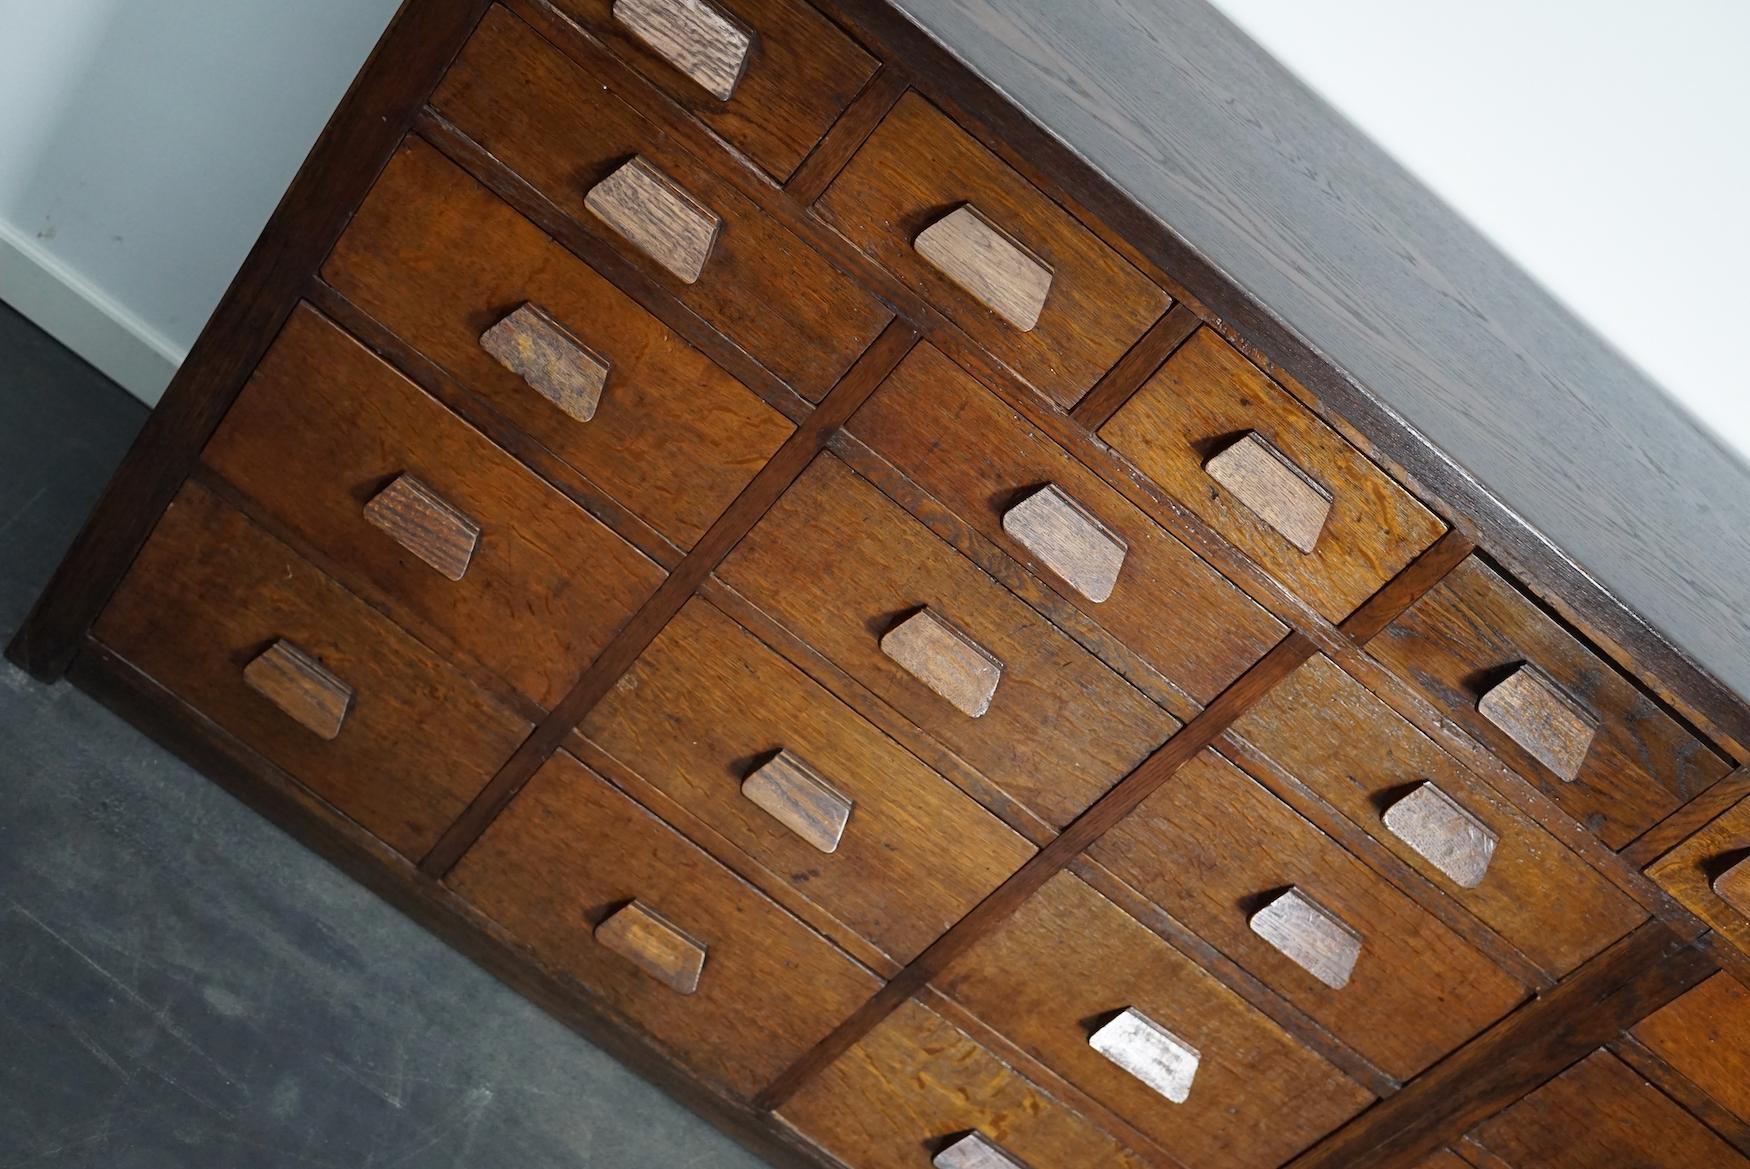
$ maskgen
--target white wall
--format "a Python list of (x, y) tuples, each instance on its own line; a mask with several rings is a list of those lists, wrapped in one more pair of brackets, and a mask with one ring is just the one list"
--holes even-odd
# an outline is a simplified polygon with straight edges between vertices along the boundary
[(218, 301), (327, 119), (398, 5), (395, 0), (0, 0), (0, 296), (138, 395), (154, 401)]

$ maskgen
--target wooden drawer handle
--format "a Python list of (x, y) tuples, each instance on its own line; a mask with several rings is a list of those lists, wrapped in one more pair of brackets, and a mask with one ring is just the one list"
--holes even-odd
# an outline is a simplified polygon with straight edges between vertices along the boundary
[(780, 750), (774, 756), (751, 773), (741, 786), (743, 795), (817, 850), (829, 854), (835, 852), (841, 840), (854, 806), (851, 800), (836, 790), (808, 763), (787, 750)]
[(1053, 278), (1053, 272), (1038, 257), (992, 223), (971, 204), (962, 205), (922, 231), (914, 242), (915, 251), (952, 281), (1020, 331), (1032, 331), (1040, 318)]
[(1092, 602), (1099, 603), (1110, 599), (1129, 548), (1126, 541), (1053, 483), (1046, 485), (1008, 509), (1003, 516), (1003, 528), (1038, 558), (1048, 568)]
[(1348, 983), (1362, 948), (1362, 938), (1346, 925), (1296, 888), (1289, 888), (1252, 915), (1250, 928), (1287, 957), (1331, 989), (1342, 989)]
[(603, 920), (594, 930), (594, 940), (629, 961), (679, 994), (690, 995), (698, 989), (707, 955), (707, 947), (687, 935), (654, 911), (634, 900)]
[(481, 526), (448, 503), (420, 480), (409, 474), (402, 474), (371, 499), (364, 508), (365, 519), (451, 581), (460, 581), (465, 576), (479, 542)]
[(298, 723), (324, 740), (332, 741), (337, 738), (352, 707), (354, 691), (310, 655), (291, 642), (282, 639), (276, 641), (246, 665), (243, 672), (246, 684)]
[(1314, 552), (1332, 507), (1332, 494), (1254, 430), (1248, 432), (1207, 460), (1204, 466), (1206, 473), (1302, 553)]
[(1483, 695), (1479, 701), (1477, 711), (1565, 782), (1572, 782), (1578, 775), (1598, 729), (1600, 721), (1537, 667), (1524, 663), (1514, 672)]
[(612, 365), (581, 342), (546, 312), (532, 303), (525, 303), (481, 336), (480, 345), (502, 365), (577, 422), (589, 422), (596, 414)]
[(1004, 664), (951, 622), (926, 607), (892, 628), (882, 638), (879, 645), (883, 653), (944, 699), (974, 719), (986, 713), (1003, 674)]
[(1738, 862), (1717, 876), (1712, 883), (1712, 888), (1718, 896), (1739, 913), (1750, 916), (1750, 857)]
[(1200, 1052), (1134, 1008), (1128, 1008), (1096, 1031), (1090, 1039), (1090, 1046), (1118, 1066), (1173, 1103), (1184, 1103), (1188, 1098), (1200, 1060)]
[(1025, 1165), (978, 1133), (973, 1132), (960, 1137), (937, 1154), (932, 1160), (933, 1169), (1028, 1169)]
[(1460, 887), (1475, 888), (1484, 880), (1498, 842), (1498, 835), (1431, 782), (1423, 782), (1391, 805), (1384, 814), (1383, 821), (1388, 830)]
[(720, 217), (696, 201), (690, 194), (640, 156), (631, 159), (587, 192), (584, 203), (591, 212), (678, 279), (689, 284), (698, 281), (723, 226)]
[(729, 100), (747, 67), (752, 40), (750, 31), (702, 0), (615, 0), (611, 15), (645, 45), (722, 102)]

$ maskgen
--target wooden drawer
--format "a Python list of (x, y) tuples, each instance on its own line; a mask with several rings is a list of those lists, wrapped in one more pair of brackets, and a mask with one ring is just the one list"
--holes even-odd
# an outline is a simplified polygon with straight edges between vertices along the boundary
[(1628, 680), (1476, 558), (1464, 562), (1369, 644), (1370, 652), (1401, 675), (1612, 847), (1617, 849), (1728, 771), (1727, 764)]
[[(1061, 872), (940, 980), (940, 987), (972, 1013), (1149, 1135), (1180, 1163), (1219, 1169), (1264, 1169), (1281, 1164), (1372, 1102), (1372, 1095), (1283, 1031), (1163, 940), (1075, 877)], [(1103, 1029), (1133, 1009), (1171, 1037), (1145, 1035), (1125, 1049), (1146, 1059), (1161, 1049), (1196, 1053), (1176, 1063), (1172, 1097), (1146, 1083), (1093, 1046)]]
[(1750, 955), (1750, 798), (1734, 805), (1651, 865), (1646, 871), (1678, 901), (1746, 953)]
[(1335, 622), (1347, 616), (1442, 534), (1444, 525), (1389, 477), (1208, 327), (1197, 330), (1150, 380), (1100, 429), (1100, 436), (1201, 518)]
[[(1011, 1158), (1038, 1169), (1142, 1169), (1152, 1163), (1119, 1146), (1111, 1137), (1010, 1068), (945, 1019), (914, 1000), (904, 1004), (779, 1108), (778, 1118), (843, 1164), (863, 1169), (927, 1169), (933, 1159), (974, 1133)], [(960, 1169), (1004, 1169), (975, 1159), (945, 1162)]]
[[(535, 703), (555, 704), (664, 578), (660, 568), (307, 306), (297, 310), (204, 452), (204, 460), (334, 562), (343, 582), (394, 617), (403, 609), (436, 628), (467, 656), (500, 674)], [(389, 505), (421, 498), (432, 504), (412, 517)]]
[[(519, 19), (494, 6), (435, 94), (434, 107), (508, 166), (520, 173), (584, 228), (598, 235), (804, 396), (818, 401), (891, 319), (891, 312), (705, 167), (612, 93), (610, 83), (571, 61)], [(638, 158), (661, 174), (646, 181), (621, 171)], [(585, 201), (592, 193), (609, 218), (600, 217)], [(629, 198), (601, 200), (623, 188)], [(648, 248), (633, 243), (627, 232), (645, 239)]]
[(1601, 1049), (1472, 1132), (1472, 1139), (1509, 1169), (1703, 1169), (1743, 1169), (1749, 1161), (1614, 1056)]
[(174, 500), (94, 629), (98, 639), (230, 734), (299, 780), (338, 810), (411, 860), (420, 859), (532, 729), (525, 721), (499, 706), (445, 662), (196, 483), (189, 483)]
[(1717, 974), (1648, 1017), (1635, 1027), (1632, 1034), (1659, 1057), (1740, 1119), (1750, 1124), (1750, 991), (1726, 973)]
[(548, 761), (446, 879), (450, 887), (499, 923), (545, 966), (575, 981), (702, 1076), (744, 1097), (758, 1091), (868, 998), (880, 985), (875, 977), (562, 751)]
[(826, 18), (801, 0), (555, 0), (556, 4), (780, 182), (786, 180), (873, 75), (878, 64)]
[[(678, 546), (690, 548), (794, 429), (786, 419), (432, 148), (416, 139), (397, 153), (324, 266), (326, 282), (442, 367), (505, 417)], [(525, 305), (536, 306), (609, 368), (593, 411), (564, 408), (487, 350), (482, 338)]]
[(1020, 837), (707, 602), (696, 598), (685, 607), (589, 716), (581, 729), (593, 743), (688, 809), (900, 964), (907, 962), (994, 889), (1034, 852)]
[[(1071, 820), (1162, 742), (1178, 723), (840, 462), (823, 454), (722, 565), (720, 576), (1042, 817), (1061, 827)], [(984, 713), (974, 716), (939, 688), (979, 672), (986, 684), (1000, 671)], [(944, 632), (911, 671), (882, 648), (906, 656), (900, 642), (939, 618), (958, 631)]]
[[(1090, 854), (1209, 943), (1243, 965), (1389, 1075), (1406, 1080), (1519, 1004), (1525, 988), (1227, 761), (1206, 750), (1090, 849)], [(1360, 947), (1348, 976), (1321, 963), (1352, 943)], [(1300, 956), (1294, 958), (1259, 931), (1276, 932)], [(1324, 978), (1308, 969), (1320, 963)]]
[(931, 346), (918, 345), (849, 424), (849, 429), (977, 530), (1053, 584), (1063, 596), (1127, 644), (1200, 703), (1207, 703), (1282, 638), (1285, 627), (1176, 539)]
[(1233, 730), (1468, 909), (1553, 977), (1563, 976), (1646, 918), (1640, 907), (1326, 657), (1316, 655), (1237, 721)]

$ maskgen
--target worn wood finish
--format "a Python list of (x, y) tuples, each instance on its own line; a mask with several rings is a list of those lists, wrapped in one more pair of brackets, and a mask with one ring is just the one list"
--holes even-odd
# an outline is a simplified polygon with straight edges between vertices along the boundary
[(1750, 797), (1726, 810), (1691, 837), (1649, 866), (1646, 873), (1688, 909), (1746, 954), (1750, 954), (1750, 897), (1744, 892), (1744, 862), (1750, 859)]
[[(1060, 873), (936, 982), (943, 991), (1020, 1047), (1123, 1116), (1183, 1164), (1217, 1167), (1277, 1165), (1364, 1107), (1371, 1097), (1162, 940), (1072, 875)], [(1195, 1079), (1183, 1101), (1173, 1104), (1089, 1045), (1091, 1037), (1117, 1014), (1133, 1007), (1200, 1054)]]
[(1052, 286), (1052, 271), (1035, 255), (993, 223), (972, 204), (965, 204), (925, 228), (914, 240), (914, 250), (952, 282), (1022, 333), (1035, 329)]
[(1331, 491), (1308, 475), (1258, 433), (1252, 430), (1207, 459), (1203, 467), (1208, 475), (1303, 553), (1314, 553), (1332, 507)]
[(837, 850), (855, 807), (854, 801), (837, 790), (808, 763), (788, 750), (781, 750), (755, 769), (741, 785), (741, 794), (820, 852), (831, 854)]
[(943, 614), (926, 607), (904, 618), (880, 636), (881, 652), (970, 718), (981, 717), (987, 712), (1005, 669), (1001, 660), (978, 644), (972, 637)]
[(1431, 781), (1418, 785), (1389, 805), (1381, 819), (1384, 827), (1460, 888), (1474, 889), (1485, 880), (1500, 836)]
[[(1098, 431), (1101, 437), (1172, 495), (1333, 621), (1344, 619), (1444, 532), (1442, 523), (1345, 440), (1276, 384), (1210, 328), (1201, 329), (1177, 349), (1162, 368)], [(1262, 438), (1331, 494), (1330, 513), (1310, 551), (1291, 542), (1273, 523), (1284, 523), (1300, 537), (1311, 531), (1311, 520), (1292, 521), (1284, 517), (1310, 514), (1307, 508), (1282, 509), (1262, 494), (1254, 496), (1267, 511), (1262, 514), (1213, 483), (1205, 464), (1248, 434)]]
[(364, 519), (453, 583), (463, 580), (480, 541), (481, 525), (441, 497), (435, 490), (411, 474), (397, 475), (364, 505)]
[(1406, 609), (1474, 552), (1476, 546), (1468, 536), (1457, 530), (1451, 529), (1340, 624), (1341, 631), (1355, 643), (1365, 644), (1382, 631)]
[(627, 959), (646, 973), (679, 994), (690, 995), (697, 991), (708, 956), (706, 947), (685, 934), (649, 907), (634, 901), (610, 914), (594, 928), (593, 937), (597, 943)]
[[(664, 578), (658, 567), (313, 310), (306, 306), (295, 313), (202, 456), (208, 465), (325, 556), (341, 581), (400, 622), (434, 630), (463, 657), (501, 676), (533, 702), (545, 706), (558, 701)], [(383, 486), (413, 476), (484, 531), (463, 575), (431, 570), (431, 540), (416, 535), (411, 556), (371, 520)], [(460, 567), (460, 530), (450, 536), (443, 562)]]
[(664, 60), (722, 102), (729, 101), (746, 68), (753, 37), (752, 32), (703, 0), (613, 0), (611, 12), (613, 19)]
[(609, 361), (590, 350), (545, 310), (533, 303), (524, 303), (481, 335), (481, 347), (574, 421), (587, 423), (595, 417), (612, 368)]
[(1566, 783), (1578, 776), (1598, 728), (1598, 719), (1534, 666), (1522, 666), (1490, 689), (1478, 700), (1477, 711)]
[[(562, 972), (610, 1007), (635, 1022), (702, 1076), (740, 1095), (754, 1092), (877, 989), (876, 979), (562, 751), (550, 760), (449, 876), (446, 885), (499, 924), (546, 965)], [(691, 995), (678, 995), (592, 936), (598, 926), (632, 900), (641, 903), (708, 950), (704, 975)]]
[(1608, 1050), (1638, 1074), (1742, 1153), (1750, 1156), (1750, 1125), (1722, 1106), (1710, 1095), (1631, 1035), (1624, 1035), (1606, 1046)]
[[(1175, 721), (831, 456), (821, 456), (719, 569), (724, 581), (790, 628), (1037, 813), (1059, 825), (1065, 825), (1147, 756), (1177, 725)], [(1003, 678), (987, 711), (975, 719), (925, 686), (880, 648), (896, 622), (911, 619), (923, 607), (948, 616), (1003, 667)]]
[(970, 1133), (955, 1141), (934, 1156), (931, 1162), (934, 1169), (1027, 1169), (1023, 1165), (980, 1134)]
[(1638, 1023), (1631, 1032), (1638, 1041), (1742, 1121), (1750, 1124), (1750, 990), (1726, 973), (1717, 974)]
[[(1633, 901), (1472, 772), (1322, 654), (1305, 664), (1235, 722), (1233, 731), (1435, 883), (1552, 976), (1564, 976), (1646, 918)], [(1387, 822), (1402, 800), (1428, 784), (1435, 787), (1498, 838), (1481, 882), (1465, 886)]]
[(1002, 529), (1085, 598), (1097, 604), (1109, 599), (1117, 584), (1128, 549), (1126, 542), (1056, 484), (1047, 484), (1008, 508), (1003, 514)]
[[(1073, 406), (1169, 307), (1170, 297), (923, 98), (914, 93), (905, 95), (820, 199), (817, 210), (845, 237), (911, 287), (925, 295), (979, 344), (1062, 406)], [(1014, 301), (1044, 300), (1035, 327), (1023, 331), (979, 296), (994, 294), (983, 280), (972, 294), (953, 276), (946, 275), (920, 251), (921, 237), (947, 213), (966, 203), (1016, 241), (1049, 277), (1050, 295), (1046, 298), (1032, 279), (1033, 293)], [(1019, 320), (1030, 315), (1010, 305)]]
[(353, 689), (308, 653), (289, 641), (282, 639), (274, 642), (244, 667), (243, 676), (249, 687), (266, 698), (295, 721), (324, 740), (333, 740), (339, 736), (353, 704)]
[[(496, 704), (449, 665), (199, 486), (190, 485), (178, 496), (95, 629), (99, 640), (405, 856), (418, 856), (461, 811), (528, 733), (526, 722)], [(275, 700), (264, 698), (245, 678), (246, 666), (277, 641), (289, 641), (354, 690), (353, 701), (340, 734), (329, 740), (287, 717)]]
[(1716, 876), (1712, 883), (1712, 889), (1719, 897), (1740, 914), (1750, 917), (1750, 858), (1736, 862)]
[[(1369, 652), (1413, 684), (1437, 706), (1532, 781), (1612, 847), (1622, 847), (1653, 822), (1727, 773), (1727, 764), (1611, 666), (1474, 556), (1457, 568), (1369, 644)], [(1503, 678), (1532, 663), (1600, 721), (1582, 764), (1570, 781), (1554, 773), (1477, 707)]]
[(615, 95), (602, 78), (568, 58), (505, 9), (493, 9), (432, 99), (436, 110), (544, 193), (584, 228), (617, 242), (620, 237), (594, 218), (584, 206), (585, 193), (636, 155), (669, 176), (685, 175), (689, 195), (724, 221), (711, 261), (695, 283), (685, 283), (636, 253), (636, 262), (715, 327), (729, 336), (806, 398), (818, 402), (892, 318), (892, 313)]
[(1089, 1040), (1089, 1046), (1172, 1103), (1184, 1103), (1189, 1097), (1201, 1059), (1199, 1052), (1137, 1009), (1128, 1008), (1095, 1031)]
[(1750, 794), (1750, 767), (1740, 767), (1641, 835), (1619, 854), (1624, 861), (1638, 868), (1648, 865), (1706, 826), (1710, 822)]
[(1199, 702), (1209, 702), (1284, 635), (1284, 626), (1199, 559), (1191, 550), (927, 343), (916, 348), (850, 422), (849, 429), (952, 511), (1025, 565), (1037, 565), (1046, 579), (1062, 579), (1062, 573), (1012, 531), (1007, 517), (1015, 503), (1049, 484), (1061, 490), (1125, 545), (1124, 566), (1112, 594), (1099, 604), (1071, 585), (1063, 594), (1083, 612), (1118, 637)]
[(1091, 431), (1097, 431), (1164, 362), (1203, 323), (1197, 312), (1183, 303), (1177, 303), (1145, 333), (1070, 412), (1076, 422)]
[(589, 189), (584, 201), (586, 208), (677, 279), (689, 285), (698, 282), (722, 229), (722, 218), (694, 198), (682, 186), (641, 156), (635, 156)]
[(1253, 932), (1324, 985), (1334, 990), (1342, 990), (1347, 986), (1364, 947), (1364, 939), (1333, 913), (1325, 909), (1299, 888), (1291, 887), (1270, 899), (1249, 916), (1248, 925)]

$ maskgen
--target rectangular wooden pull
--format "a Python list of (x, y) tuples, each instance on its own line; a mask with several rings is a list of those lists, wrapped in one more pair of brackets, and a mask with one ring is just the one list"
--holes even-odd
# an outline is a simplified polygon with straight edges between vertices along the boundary
[(244, 667), (245, 683), (298, 723), (324, 740), (332, 741), (337, 738), (351, 709), (354, 696), (353, 690), (310, 655), (289, 641), (281, 639), (276, 641)]
[(853, 810), (853, 802), (835, 789), (806, 762), (787, 750), (780, 750), (776, 755), (752, 772), (741, 786), (743, 795), (816, 849), (829, 854), (836, 851)]
[(1200, 1052), (1134, 1008), (1128, 1008), (1096, 1031), (1090, 1039), (1090, 1046), (1172, 1103), (1182, 1103), (1187, 1100), (1200, 1062)]
[(445, 501), (423, 482), (409, 474), (401, 474), (367, 503), (364, 510), (366, 519), (424, 562), (452, 581), (459, 581), (465, 576), (479, 541), (481, 529), (477, 523)]
[(916, 251), (954, 283), (1023, 333), (1037, 327), (1054, 275), (1042, 260), (992, 223), (971, 204), (962, 205), (923, 230), (913, 243)]
[(1310, 554), (1316, 547), (1328, 517), (1333, 498), (1330, 492), (1254, 431), (1248, 432), (1205, 462), (1206, 473), (1301, 552)]
[(944, 699), (972, 718), (981, 717), (988, 709), (1004, 670), (1002, 662), (945, 618), (926, 608), (890, 629), (879, 642), (883, 653)]
[(1537, 667), (1525, 664), (1482, 696), (1477, 711), (1565, 782), (1571, 782), (1578, 776), (1600, 722)]
[(689, 284), (699, 280), (722, 228), (721, 218), (695, 200), (690, 194), (640, 156), (631, 159), (586, 193), (585, 204), (590, 211), (679, 280)]
[(634, 900), (604, 920), (594, 930), (594, 938), (600, 944), (629, 961), (679, 994), (691, 995), (698, 989), (707, 956), (707, 947), (687, 935), (654, 911)]
[(1739, 913), (1750, 916), (1750, 858), (1745, 858), (1715, 877), (1712, 888), (1718, 896)]
[(729, 100), (747, 67), (753, 36), (746, 28), (702, 0), (615, 0), (612, 11), (613, 17), (645, 45), (722, 102)]
[(1390, 805), (1383, 817), (1384, 826), (1461, 888), (1474, 888), (1481, 884), (1486, 874), (1498, 841), (1498, 835), (1431, 782), (1424, 782)]
[(1046, 485), (1008, 509), (1003, 516), (1003, 529), (1036, 556), (1048, 568), (1092, 602), (1105, 602), (1112, 594), (1129, 548), (1126, 541), (1053, 483)]
[(480, 339), (481, 346), (505, 367), (571, 418), (579, 422), (590, 422), (597, 410), (612, 366), (606, 359), (593, 352), (540, 307), (527, 302), (493, 326)]
[(1029, 1169), (1024, 1163), (1016, 1159), (978, 1133), (972, 1132), (960, 1137), (937, 1154), (931, 1162), (935, 1169)]
[(1325, 985), (1333, 989), (1342, 989), (1348, 983), (1362, 948), (1362, 939), (1346, 925), (1296, 888), (1289, 888), (1257, 911), (1250, 920), (1250, 928), (1274, 947)]

